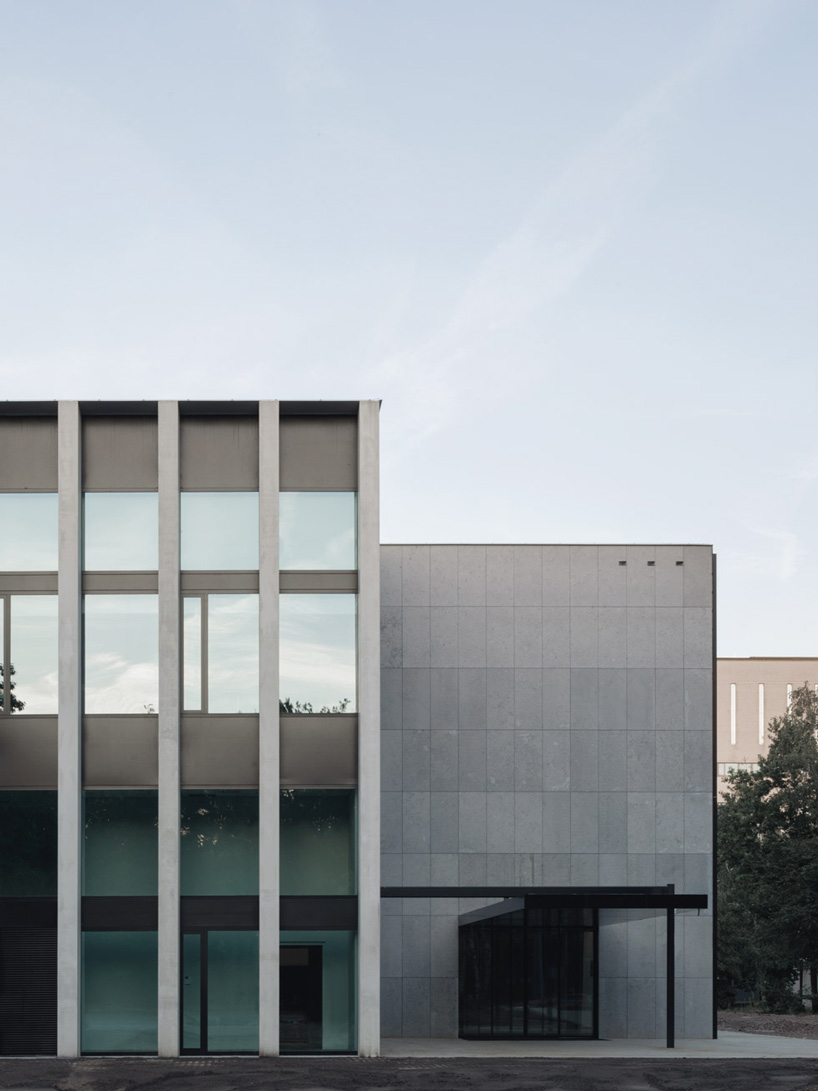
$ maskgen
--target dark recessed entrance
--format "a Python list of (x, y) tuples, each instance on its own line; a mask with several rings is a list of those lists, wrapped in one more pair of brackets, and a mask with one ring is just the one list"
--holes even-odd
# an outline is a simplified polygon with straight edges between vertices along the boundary
[(322, 1049), (323, 1039), (322, 947), (318, 945), (281, 946), (280, 953), (280, 1047), (282, 1052), (318, 1051)]

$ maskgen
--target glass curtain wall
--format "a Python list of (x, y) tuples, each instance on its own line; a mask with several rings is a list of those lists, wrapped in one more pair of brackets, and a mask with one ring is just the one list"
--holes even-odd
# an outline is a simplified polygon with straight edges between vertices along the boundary
[(259, 645), (259, 617), (258, 594), (205, 594), (185, 597), (183, 601), (183, 711), (237, 714), (258, 712)]
[(280, 598), (280, 699), (281, 711), (288, 714), (319, 713), (354, 713), (356, 709), (356, 660), (357, 596), (350, 594), (282, 594)]
[[(0, 713), (35, 715), (56, 715), (58, 710), (58, 597), (51, 594), (0, 595)], [(6, 675), (10, 683), (6, 687)]]
[(89, 594), (84, 596), (84, 710), (86, 714), (156, 714), (158, 702), (158, 596), (154, 594)]
[(281, 931), (280, 972), (280, 1047), (282, 1053), (349, 1052), (357, 1049), (357, 934), (352, 931), (286, 931)]
[(123, 493), (105, 492), (101, 493), (85, 493), (83, 499), (83, 566), (86, 571), (156, 571), (158, 567), (158, 494), (154, 492), (135, 492)]
[(0, 493), (0, 571), (11, 572), (55, 572), (58, 567), (58, 498), (56, 493)]

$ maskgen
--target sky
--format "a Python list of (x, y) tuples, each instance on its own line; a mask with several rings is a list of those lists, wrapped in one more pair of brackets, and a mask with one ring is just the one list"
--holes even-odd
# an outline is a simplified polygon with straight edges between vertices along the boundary
[(818, 655), (818, 440), (816, 390), (818, 5), (812, 0), (134, 0), (0, 0), (0, 389), (2, 398), (381, 399), (383, 542), (712, 543), (719, 557), (718, 648), (720, 655)]

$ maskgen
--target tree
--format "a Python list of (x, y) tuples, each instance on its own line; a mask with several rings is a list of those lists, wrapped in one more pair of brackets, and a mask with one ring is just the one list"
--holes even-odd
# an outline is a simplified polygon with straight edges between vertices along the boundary
[[(21, 712), (25, 707), (25, 703), (15, 696), (14, 691), (16, 687), (13, 677), (16, 672), (14, 666), (10, 665), (9, 693), (10, 699), (10, 712)], [(4, 677), (2, 664), (0, 664), (0, 707), (5, 707), (4, 698)]]
[(770, 748), (767, 756), (759, 758), (757, 769), (736, 771), (728, 778), (725, 800), (719, 805), (718, 822), (719, 978), (743, 988), (757, 988), (769, 1010), (793, 1010), (801, 1006), (792, 989), (799, 965), (810, 966), (812, 995), (818, 995), (818, 716), (818, 695), (807, 684), (793, 691), (788, 713), (769, 722)]

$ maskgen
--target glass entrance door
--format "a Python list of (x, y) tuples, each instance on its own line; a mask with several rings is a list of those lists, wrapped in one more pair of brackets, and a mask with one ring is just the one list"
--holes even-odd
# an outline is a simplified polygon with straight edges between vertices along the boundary
[(189, 929), (182, 935), (182, 1053), (258, 1053), (258, 932), (246, 930)]

